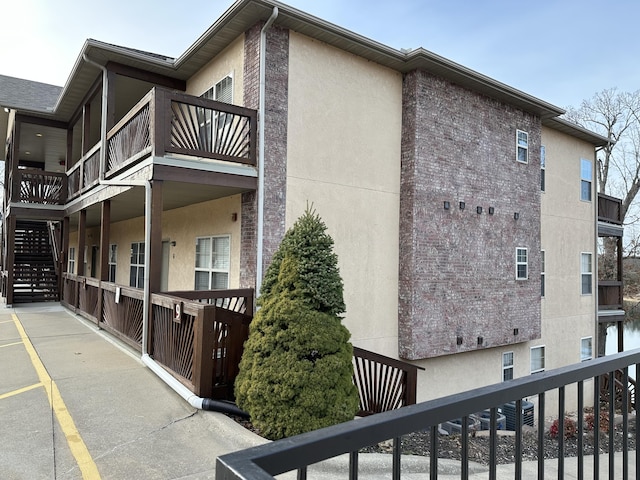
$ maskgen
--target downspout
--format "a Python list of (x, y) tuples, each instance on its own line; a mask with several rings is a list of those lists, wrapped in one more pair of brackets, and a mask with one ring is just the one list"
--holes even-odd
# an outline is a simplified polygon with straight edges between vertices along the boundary
[(260, 292), (263, 274), (264, 220), (264, 178), (265, 172), (264, 159), (265, 143), (264, 139), (265, 123), (265, 104), (266, 64), (265, 60), (266, 52), (266, 32), (277, 18), (279, 12), (277, 6), (274, 6), (272, 13), (260, 32), (260, 50), (259, 54), (260, 58), (259, 75), (259, 108), (258, 115), (259, 121), (258, 144), (258, 160), (259, 164), (258, 185), (257, 228), (256, 287), (256, 296), (259, 296)]
[(139, 180), (121, 181), (104, 179), (104, 167), (106, 163), (107, 117), (107, 103), (108, 99), (107, 82), (107, 68), (89, 59), (87, 55), (83, 53), (83, 58), (86, 62), (99, 68), (103, 74), (101, 125), (101, 143), (99, 169), (99, 185), (126, 186), (141, 186), (145, 188), (145, 246), (146, 244), (144, 261), (145, 269), (143, 292), (142, 362), (194, 408), (217, 411), (245, 417), (249, 415), (231, 403), (214, 400), (197, 396), (178, 381), (149, 356), (147, 345), (148, 345), (150, 310), (150, 279), (149, 274), (150, 258), (151, 228), (151, 200), (152, 186), (150, 180)]

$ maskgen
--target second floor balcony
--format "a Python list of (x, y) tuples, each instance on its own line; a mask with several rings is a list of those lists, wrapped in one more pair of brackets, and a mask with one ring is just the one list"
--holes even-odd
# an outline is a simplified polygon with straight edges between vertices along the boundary
[[(104, 145), (99, 141), (63, 172), (48, 171), (43, 161), (43, 168), (24, 168), (24, 162), (12, 162), (10, 158), (21, 158), (26, 147), (14, 145), (14, 135), (9, 142), (7, 185), (6, 190), (8, 203), (40, 205), (62, 205), (90, 191), (103, 179), (108, 180), (121, 175), (145, 159), (168, 157), (193, 160), (204, 166), (216, 162), (247, 166), (256, 166), (257, 112), (253, 110), (207, 99), (192, 96), (171, 90), (156, 87), (151, 90), (108, 131)], [(57, 137), (70, 136), (73, 129), (65, 130), (58, 128)], [(72, 157), (68, 152), (57, 152), (58, 156)], [(43, 156), (51, 156), (51, 152), (44, 151)]]

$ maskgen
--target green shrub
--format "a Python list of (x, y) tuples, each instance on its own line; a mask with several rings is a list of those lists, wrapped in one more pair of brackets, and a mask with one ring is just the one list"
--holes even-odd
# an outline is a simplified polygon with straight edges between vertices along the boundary
[(285, 237), (266, 275), (260, 302), (261, 307), (252, 321), (249, 338), (246, 342), (235, 387), (238, 406), (250, 413), (252, 422), (266, 438), (273, 439), (287, 437), (352, 419), (358, 408), (358, 393), (352, 381), (352, 347), (348, 340), (350, 335), (337, 313), (345, 308), (342, 296), (342, 284), (337, 267), (337, 258), (332, 251), (333, 242), (325, 232), (326, 228), (317, 215), (307, 210)]

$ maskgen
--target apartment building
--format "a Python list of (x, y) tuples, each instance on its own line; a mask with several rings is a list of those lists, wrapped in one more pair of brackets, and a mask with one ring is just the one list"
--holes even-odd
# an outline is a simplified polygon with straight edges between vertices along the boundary
[[(35, 106), (19, 95), (21, 80), (0, 76), (3, 85), (19, 85), (3, 91), (0, 118), (7, 126), (3, 252), (3, 293), (8, 303), (58, 299), (144, 351), (162, 328), (157, 310), (163, 304), (181, 326), (187, 306), (174, 297), (203, 298), (199, 292), (259, 289), (262, 275), (286, 230), (311, 203), (333, 236), (345, 289), (345, 322), (356, 346), (423, 367), (418, 380), (418, 401), (578, 362), (595, 353), (598, 302), (596, 249), (598, 196), (595, 183), (595, 149), (608, 140), (560, 119), (562, 109), (423, 49), (401, 52), (272, 0), (238, 0), (178, 59), (87, 39), (65, 87), (49, 97), (41, 97), (38, 88), (51, 92), (51, 86), (37, 85), (32, 95), (45, 103)], [(37, 266), (24, 247), (46, 220), (54, 247), (53, 265)], [(253, 304), (244, 290), (243, 313), (249, 315)], [(50, 284), (37, 275), (57, 272)], [(186, 376), (180, 365), (171, 364), (170, 371)]]

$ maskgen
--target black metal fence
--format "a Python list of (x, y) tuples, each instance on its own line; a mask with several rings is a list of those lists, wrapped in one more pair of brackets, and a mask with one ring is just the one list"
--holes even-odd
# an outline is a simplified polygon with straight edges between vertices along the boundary
[[(576, 395), (577, 412), (583, 412), (587, 404), (595, 405), (590, 423), (596, 430), (593, 436), (594, 452), (607, 452), (594, 455), (592, 461), (585, 462), (587, 456), (583, 452), (583, 436), (587, 429), (584, 415), (578, 414), (575, 427), (578, 445), (576, 478), (628, 478), (630, 472), (640, 471), (640, 457), (636, 452), (634, 465), (630, 465), (629, 446), (631, 441), (637, 439), (638, 417), (629, 415), (628, 366), (640, 364), (640, 349), (625, 353), (621, 353), (437, 399), (360, 419), (222, 456), (217, 459), (216, 480), (247, 479), (268, 479), (280, 474), (297, 470), (299, 479), (307, 479), (307, 466), (348, 453), (348, 469), (342, 478), (357, 479), (359, 470), (360, 449), (391, 439), (393, 445), (388, 471), (378, 472), (387, 478), (400, 479), (403, 471), (403, 460), (400, 447), (401, 437), (414, 432), (426, 430), (430, 432), (429, 479), (438, 479), (439, 437), (438, 426), (452, 419), (461, 418), (460, 478), (469, 478), (468, 431), (468, 418), (477, 411), (489, 410), (489, 437), (490, 447), (488, 473), (489, 479), (497, 479), (497, 420), (500, 406), (514, 402), (516, 412), (523, 412), (524, 399), (535, 396), (538, 412), (536, 422), (538, 441), (537, 479), (545, 479), (544, 434), (547, 436), (544, 411), (558, 418), (557, 431), (565, 432), (566, 396), (569, 390)], [(513, 478), (523, 479), (523, 415), (515, 414), (515, 445)], [(614, 392), (614, 382), (609, 382), (610, 391), (608, 395), (601, 395), (601, 378), (622, 370), (622, 392)], [(557, 478), (565, 478), (565, 437), (561, 433), (557, 437)], [(616, 422), (619, 426), (623, 452), (616, 457), (613, 438)], [(557, 405), (545, 405), (545, 399), (557, 398)], [(620, 405), (609, 400), (618, 397)], [(587, 390), (584, 382), (594, 383)], [(610, 432), (608, 436), (600, 435), (606, 431)], [(593, 398), (584, 392), (592, 392)], [(601, 469), (607, 472), (601, 477)]]

